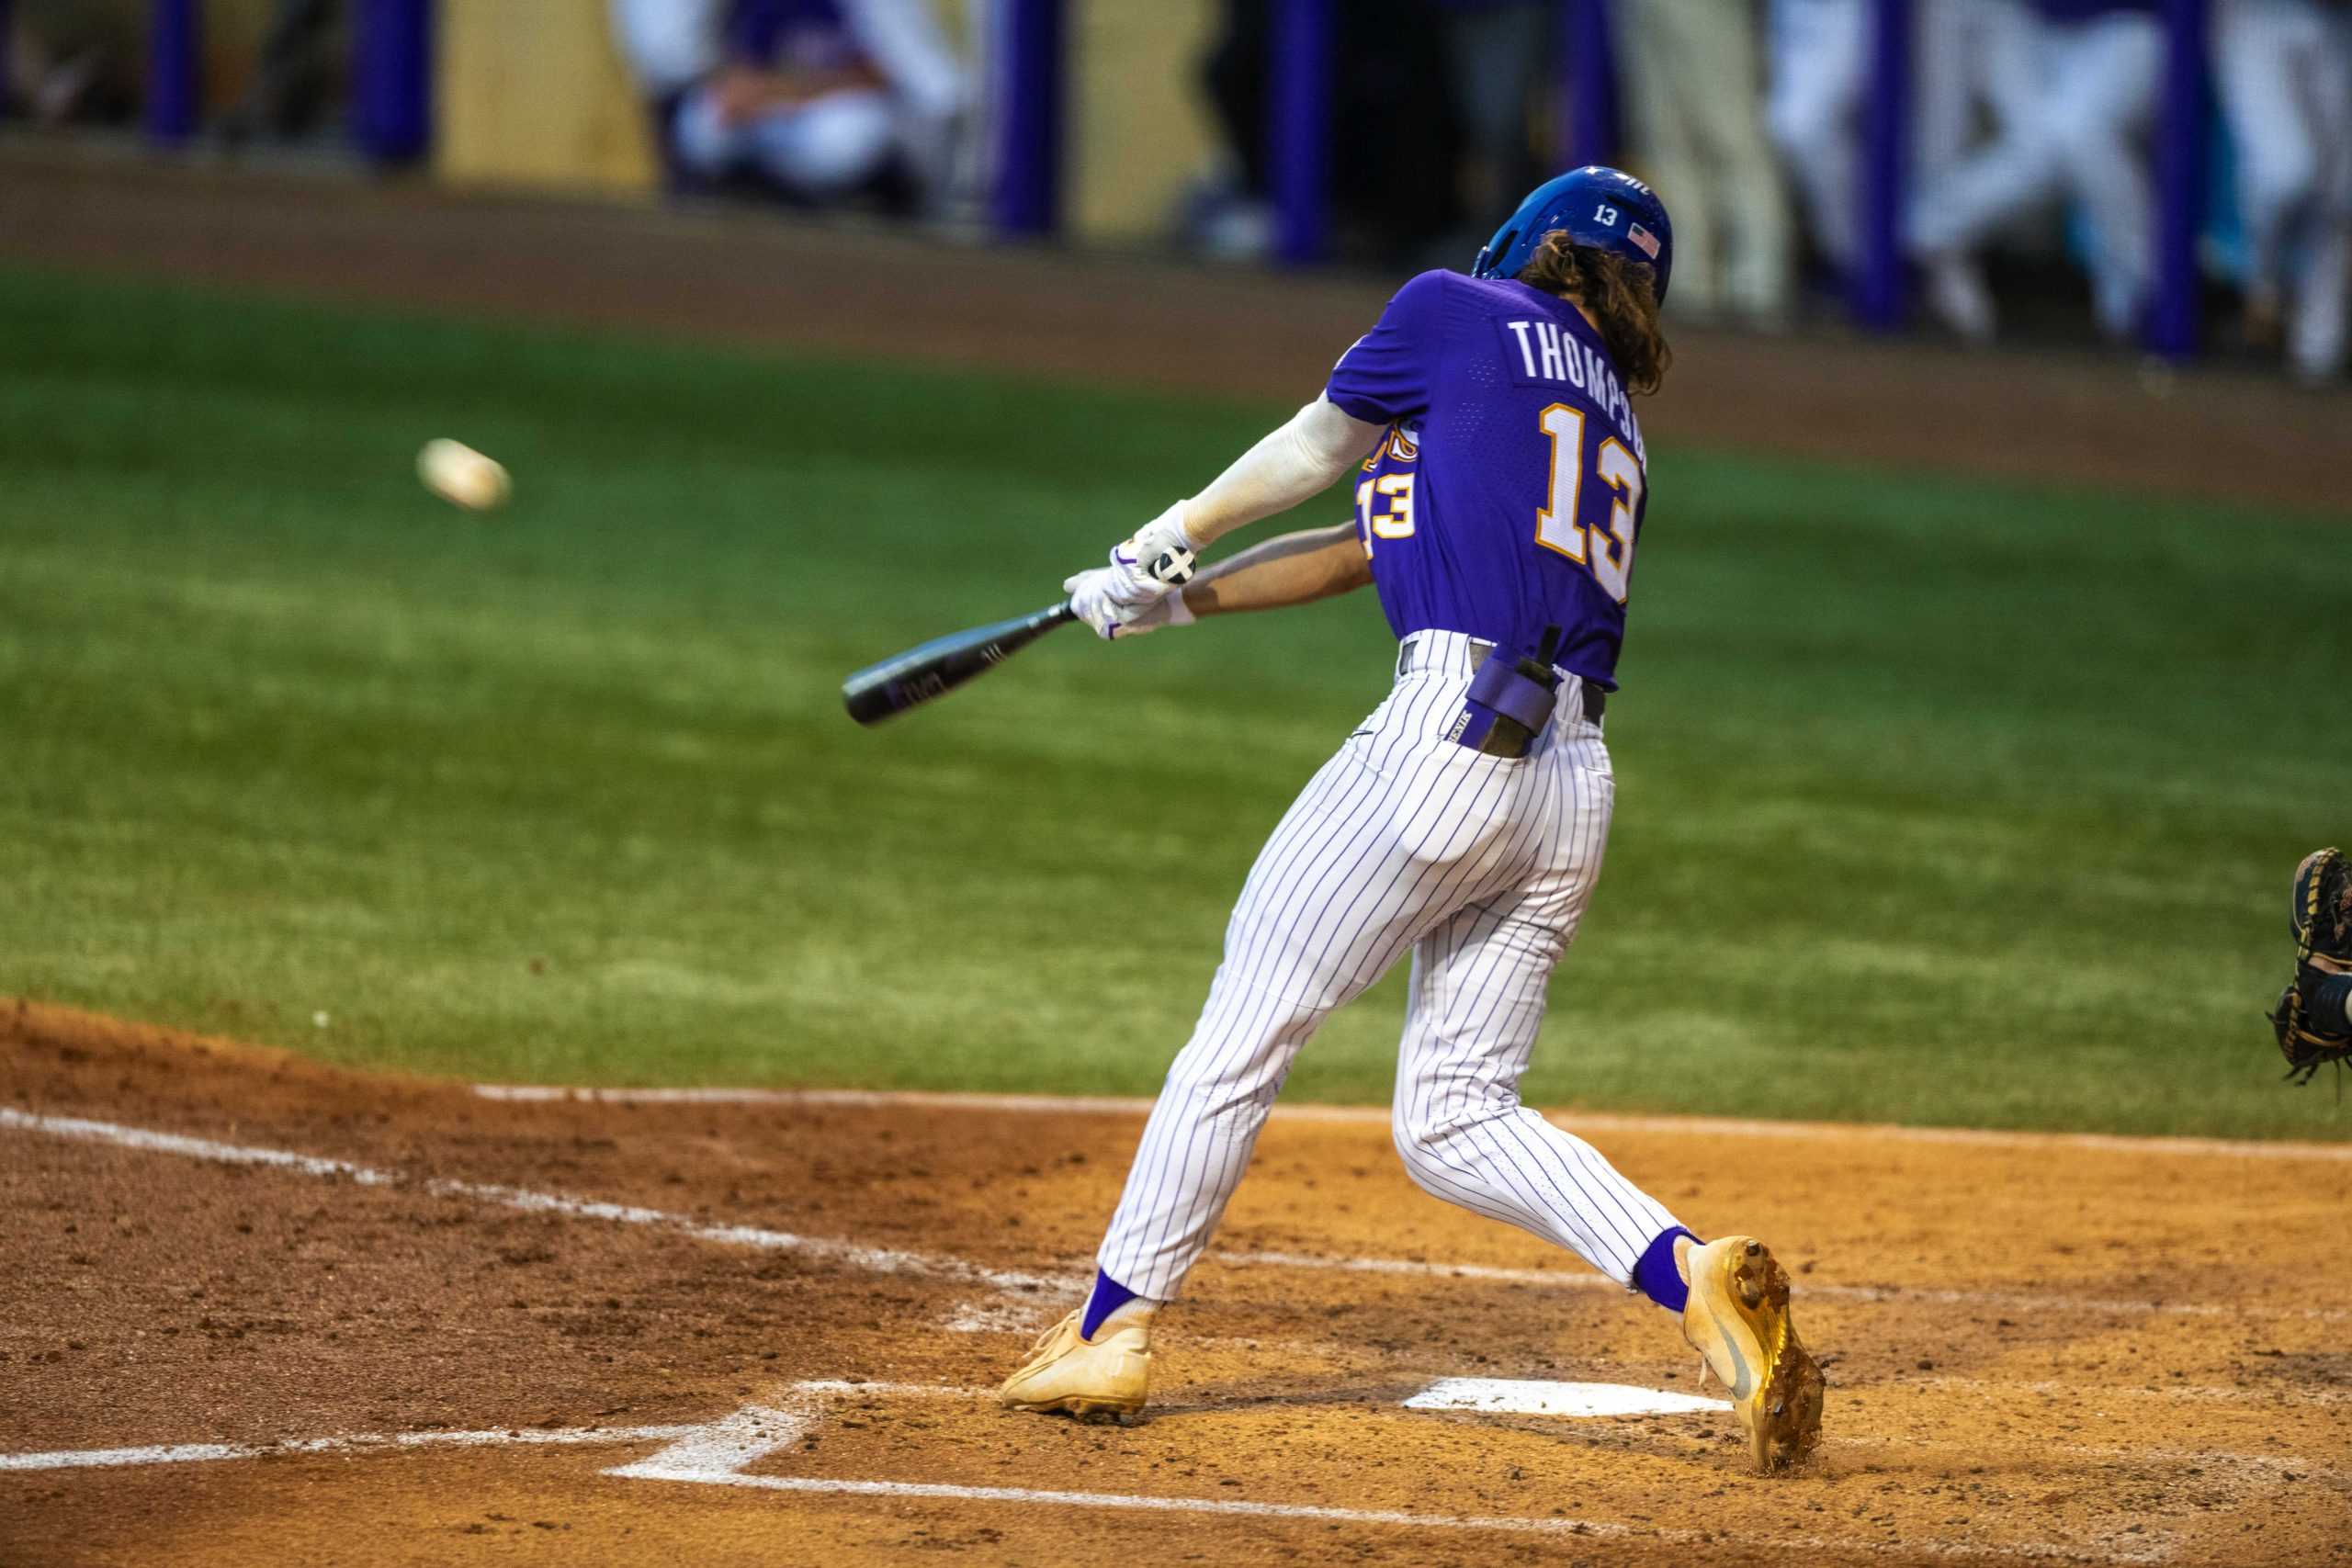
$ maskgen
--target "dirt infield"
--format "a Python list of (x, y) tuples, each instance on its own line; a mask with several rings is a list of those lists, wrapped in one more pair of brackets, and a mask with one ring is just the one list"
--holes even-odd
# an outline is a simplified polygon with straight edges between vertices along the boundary
[[(456, 195), (426, 187), (80, 156), (22, 141), (0, 144), (0, 259), (122, 274), (261, 287), (322, 299), (401, 305), (517, 321), (618, 327), (692, 338), (1057, 375), (1173, 390), (1301, 400), (1312, 395), (1337, 354), (1374, 318), (1395, 281), (1284, 276), (1168, 265), (1147, 258), (960, 246), (889, 231), (786, 223), (759, 211), (684, 212)], [(1643, 415), (1648, 433), (1668, 442), (1967, 473), (2352, 513), (2343, 467), (2352, 389), (2301, 393), (2274, 376), (2210, 366), (2177, 374), (2106, 354), (1960, 351), (1916, 341), (1874, 342), (1832, 332), (1779, 338), (1678, 327), (1671, 386)]]
[(2352, 1560), (2352, 1255), (2341, 1247), (2352, 1150), (1567, 1118), (1703, 1231), (1739, 1225), (1770, 1235), (1799, 1276), (1803, 1321), (1833, 1382), (1825, 1451), (1793, 1477), (1751, 1477), (1718, 1412), (1601, 1416), (1404, 1408), (1442, 1379), (1477, 1378), (1693, 1393), (1695, 1365), (1665, 1316), (1528, 1237), (1437, 1204), (1408, 1185), (1377, 1113), (1278, 1114), (1215, 1251), (1166, 1321), (1153, 1415), (1130, 1429), (1000, 1413), (985, 1392), (1077, 1288), (1139, 1124), (1131, 1111), (832, 1096), (734, 1102), (492, 1101), (458, 1086), (373, 1077), (29, 1006), (0, 1007), (0, 1562), (888, 1562), (970, 1551), (991, 1562), (2322, 1562)]

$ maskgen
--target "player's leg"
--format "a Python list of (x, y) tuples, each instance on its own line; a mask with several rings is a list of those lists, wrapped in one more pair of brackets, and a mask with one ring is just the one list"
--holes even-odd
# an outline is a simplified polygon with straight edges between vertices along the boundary
[(2146, 139), (2156, 109), (2167, 45), (2162, 23), (2152, 16), (2115, 15), (2071, 26), (2052, 43), (2058, 86), (2047, 107), (2049, 132), (2070, 192), (2081, 202), (2091, 231), (2095, 310), (2100, 329), (2120, 341), (2133, 333), (2150, 292), (2154, 260), (2154, 197)]
[(1905, 221), (1908, 246), (1932, 266), (1941, 259), (1972, 257), (1998, 230), (2052, 197), (2060, 187), (2061, 169), (2047, 126), (2049, 89), (2048, 49), (2055, 31), (2017, 0), (1973, 0), (1984, 7), (1976, 16), (1976, 73), (1993, 110), (1994, 135), (1986, 141), (1919, 182)]
[(1787, 1278), (1762, 1243), (1739, 1235), (1702, 1244), (1594, 1148), (1522, 1105), (1517, 1092), (1543, 1018), (1550, 974), (1577, 930), (1599, 872), (1614, 798), (1607, 755), (1598, 727), (1563, 717), (1564, 732), (1544, 761), (1549, 800), (1538, 804), (1537, 872), (1521, 888), (1463, 908), (1417, 942), (1394, 1114), (1395, 1142), (1415, 1180), (1432, 1194), (1553, 1241), (1679, 1315), (1686, 1337), (1730, 1391), (1758, 1467), (1770, 1470), (1809, 1450), (1818, 1439), (1823, 1380), (1790, 1324)]
[(1921, 0), (1914, 7), (1911, 151), (1915, 180), (1933, 181), (1964, 155), (1973, 136), (1981, 93), (1977, 61), (1982, 57), (1985, 14), (1975, 0)]
[(1432, 740), (1441, 716), (1459, 709), (1464, 679), (1410, 677), (1310, 783), (1261, 852), (1228, 925), (1225, 955), (1193, 1036), (1169, 1069), (1100, 1252), (1098, 1282), (1086, 1303), (1046, 1335), (1001, 1391), (1004, 1402), (1021, 1408), (1085, 1412), (1135, 1410), (1145, 1398), (1150, 1314), (1173, 1296), (1207, 1244), (1246, 1168), (1267, 1114), (1297, 1052), (1332, 1011), (1378, 979), (1422, 931), (1462, 901), (1508, 857), (1525, 852), (1529, 833), (1511, 828), (1530, 769)]
[(2275, 344), (2282, 319), (2287, 236), (2298, 215), (2308, 210), (2318, 189), (2321, 152), (2306, 96), (2297, 89), (2306, 73), (2298, 66), (2311, 41), (2300, 23), (2317, 19), (2297, 17), (2294, 0), (2217, 0), (2212, 16), (2213, 58), (2218, 96), (2236, 152), (2238, 197), (2246, 249), (2245, 284), (2248, 338)]
[(1685, 1337), (1728, 1391), (1759, 1469), (1772, 1470), (1808, 1452), (1818, 1441), (1824, 1387), (1818, 1368), (1792, 1330), (1787, 1275), (1760, 1241), (1741, 1235), (1702, 1244), (1594, 1148), (1521, 1104), (1517, 1091), (1544, 1010), (1546, 983), (1564, 938), (1558, 906), (1519, 895), (1464, 910), (1418, 944), (1395, 1114), (1396, 1143), (1415, 1181), (1434, 1195), (1552, 1240), (1678, 1315)]
[(1723, 243), (1724, 304), (1748, 321), (1768, 325), (1784, 322), (1793, 299), (1795, 238), (1787, 185), (1764, 133), (1762, 58), (1755, 12), (1747, 0), (1684, 0), (1700, 9), (1705, 23), (1690, 30), (1684, 64), (1690, 81), (1707, 84), (1707, 91), (1683, 94), (1705, 164), (1714, 171), (1728, 231)]
[(2352, 338), (2352, 12), (2320, 18), (2323, 31), (2306, 62), (2322, 160), (2306, 255), (2296, 277), (2288, 345), (2290, 367), (2303, 379), (2318, 382), (2342, 375)]
[(1461, 760), (1405, 758), (1385, 772), (1366, 756), (1374, 736), (1329, 762), (1261, 851), (1228, 925), (1225, 955), (1192, 1038), (1169, 1070), (1099, 1257), (1102, 1272), (1142, 1297), (1170, 1300), (1216, 1227), (1295, 1055), (1331, 1012), (1376, 981), (1480, 871), (1510, 848), (1501, 830), (1510, 816), (1493, 797), (1502, 775), (1494, 761), (1448, 746)]
[(1619, 1173), (1595, 1149), (1521, 1105), (1517, 1090), (1544, 1019), (1551, 975), (1577, 932), (1600, 870), (1613, 811), (1615, 784), (1600, 728), (1577, 716), (1561, 716), (1554, 740), (1540, 755), (1541, 791), (1529, 802), (1535, 836), (1517, 886), (1457, 910), (1415, 942), (1393, 1113), (1394, 1140), (1411, 1177), (1433, 1195), (1527, 1230), (1578, 1255), (1605, 1275), (1631, 1283), (1645, 1255), (1657, 1250), (1670, 1264), (1671, 1236), (1682, 1229), (1670, 1213)]
[(1842, 271), (1851, 268), (1859, 243), (1859, 123), (1871, 18), (1866, 0), (1773, 0), (1770, 19), (1770, 88), (1765, 121), (1804, 204), (1815, 243), (1826, 261)]
[(1694, 123), (1687, 43), (1694, 34), (1703, 36), (1709, 18), (1688, 0), (1634, 0), (1611, 8), (1621, 75), (1639, 174), (1673, 196), (1676, 255), (1673, 297), (1677, 308), (1703, 315), (1722, 308), (1724, 284), (1719, 220), (1724, 197), (1720, 176), (1706, 162)]
[(1344, 750), (1320, 770), (1263, 848), (1228, 925), (1225, 954), (1192, 1036), (1171, 1064), (1153, 1107), (1098, 1255), (1098, 1277), (1084, 1303), (1049, 1328), (1000, 1390), (1001, 1402), (1014, 1408), (1080, 1416), (1136, 1413), (1148, 1395), (1151, 1322), (1203, 1252), (1248, 1166), (1267, 1115), (1296, 1054), (1335, 1006), (1362, 987), (1297, 975), (1300, 943), (1267, 940), (1283, 899), (1313, 899), (1318, 891), (1305, 877), (1342, 869), (1352, 854), (1349, 818), (1367, 821), (1378, 804), (1378, 777)]
[[(1428, 1192), (1476, 1213), (1517, 1226), (1577, 1254), (1603, 1274), (1632, 1285), (1643, 1258), (1682, 1229), (1670, 1212), (1616, 1170), (1598, 1151), (1521, 1104), (1517, 1091), (1544, 1015), (1548, 980), (1567, 937), (1555, 918), (1531, 914), (1525, 895), (1506, 895), (1458, 913), (1415, 945), (1393, 1119), (1395, 1143), (1411, 1178)], [(1587, 818), (1597, 838), (1606, 822)], [(1657, 1253), (1671, 1271), (1671, 1251)]]
[(731, 120), (721, 112), (717, 93), (707, 86), (691, 91), (673, 116), (669, 131), (671, 152), (680, 169), (705, 181), (729, 178), (748, 166), (752, 155), (752, 138), (747, 126)]
[[(1935, 190), (1973, 154), (1980, 103), (1986, 96), (1990, 60), (1999, 44), (2004, 17), (1978, 0), (1924, 0), (1912, 11), (1915, 20), (1912, 143), (1915, 189)], [(1922, 257), (1923, 302), (1936, 320), (1967, 343), (1988, 343), (1998, 331), (1997, 309), (1977, 257), (1968, 250), (1948, 248)]]

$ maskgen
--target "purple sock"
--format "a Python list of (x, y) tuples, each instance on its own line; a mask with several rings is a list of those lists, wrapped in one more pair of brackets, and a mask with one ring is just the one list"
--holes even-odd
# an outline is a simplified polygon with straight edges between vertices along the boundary
[(1695, 1246), (1700, 1240), (1688, 1230), (1678, 1225), (1660, 1234), (1651, 1242), (1634, 1269), (1633, 1287), (1659, 1306), (1679, 1315), (1684, 1311), (1688, 1297), (1688, 1288), (1675, 1262), (1675, 1243), (1679, 1237), (1690, 1236)]
[(1125, 1304), (1138, 1298), (1136, 1294), (1098, 1269), (1097, 1278), (1081, 1318), (1081, 1337), (1091, 1341), (1105, 1319)]

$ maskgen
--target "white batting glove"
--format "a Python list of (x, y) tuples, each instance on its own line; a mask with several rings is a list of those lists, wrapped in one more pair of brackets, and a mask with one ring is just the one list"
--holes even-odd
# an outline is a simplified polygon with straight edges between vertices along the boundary
[(1063, 585), (1077, 615), (1104, 639), (1137, 637), (1160, 627), (1188, 626), (1196, 618), (1184, 601), (1182, 591), (1170, 591), (1129, 614), (1114, 606), (1109, 596), (1110, 586), (1120, 569), (1105, 566), (1080, 572), (1066, 580)]
[(1193, 578), (1197, 550), (1184, 527), (1182, 515), (1184, 504), (1181, 501), (1109, 552), (1109, 567), (1097, 583), (1090, 584), (1088, 603), (1076, 608), (1102, 637), (1113, 636), (1112, 625), (1130, 625)]

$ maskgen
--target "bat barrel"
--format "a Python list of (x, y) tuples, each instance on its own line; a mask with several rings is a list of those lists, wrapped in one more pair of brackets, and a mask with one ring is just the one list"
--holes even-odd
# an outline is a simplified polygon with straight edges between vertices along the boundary
[(851, 674), (842, 686), (843, 705), (854, 721), (868, 727), (936, 698), (978, 676), (1046, 632), (1074, 618), (1067, 600), (1032, 614), (935, 638)]

